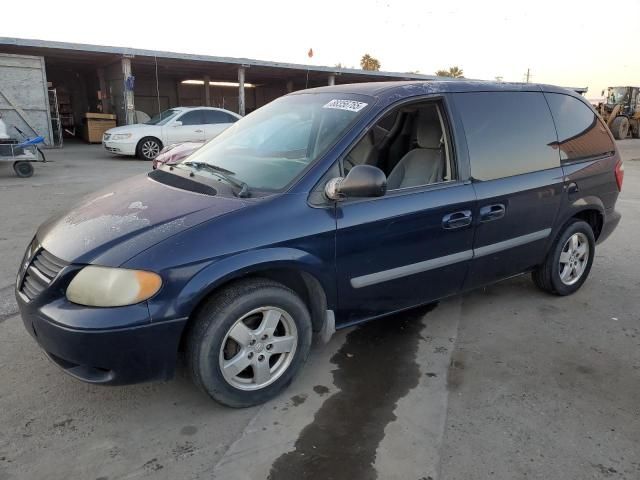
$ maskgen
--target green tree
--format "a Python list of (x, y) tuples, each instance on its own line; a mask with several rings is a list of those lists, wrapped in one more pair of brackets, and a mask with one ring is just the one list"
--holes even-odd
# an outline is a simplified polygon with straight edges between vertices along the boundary
[(380, 70), (381, 65), (378, 60), (367, 53), (367, 54), (363, 55), (360, 61), (361, 68), (364, 70), (376, 71)]
[(447, 70), (440, 70), (436, 71), (436, 76), (455, 78), (464, 78), (464, 73), (462, 69), (457, 66), (452, 66), (454, 67), (451, 67)]

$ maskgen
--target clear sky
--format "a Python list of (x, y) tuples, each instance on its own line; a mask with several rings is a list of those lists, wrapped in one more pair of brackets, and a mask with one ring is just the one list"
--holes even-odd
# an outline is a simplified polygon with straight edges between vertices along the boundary
[[(431, 73), (457, 64), (469, 78), (492, 79), (499, 75), (506, 81), (522, 81), (529, 67), (532, 81), (569, 86), (589, 86), (588, 98), (599, 97), (602, 89), (610, 85), (640, 85), (640, 33), (637, 28), (640, 11), (640, 0), (617, 0), (610, 2), (587, 0), (539, 0), (535, 2), (459, 0), (455, 2), (420, 0), (327, 0), (313, 2), (286, 0), (203, 1), (195, 0), (181, 2), (121, 0), (104, 2), (68, 0), (54, 4), (49, 1), (33, 0), (27, 6), (18, 2), (3, 2), (0, 35), (97, 44), (325, 65), (338, 64), (359, 68), (359, 58), (366, 52), (379, 59), (383, 70)], [(312, 60), (306, 56), (310, 47), (315, 51)]]

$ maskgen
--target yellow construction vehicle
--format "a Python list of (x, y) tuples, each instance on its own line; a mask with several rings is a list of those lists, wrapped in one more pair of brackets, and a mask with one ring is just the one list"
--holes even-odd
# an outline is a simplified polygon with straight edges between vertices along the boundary
[(640, 138), (640, 87), (623, 86), (621, 87), (608, 87), (605, 102), (598, 104), (598, 111), (605, 121), (616, 139), (626, 139), (630, 133), (633, 138)]

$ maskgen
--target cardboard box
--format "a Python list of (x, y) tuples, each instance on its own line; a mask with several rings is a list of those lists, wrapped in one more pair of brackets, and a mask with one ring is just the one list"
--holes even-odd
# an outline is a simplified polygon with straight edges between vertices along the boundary
[(101, 143), (104, 132), (109, 129), (116, 127), (116, 116), (111, 114), (95, 113), (86, 113), (85, 116), (83, 128), (83, 139), (89, 143)]
[(85, 118), (90, 119), (95, 119), (112, 120), (116, 120), (116, 115), (112, 114), (93, 112), (89, 112), (85, 113)]

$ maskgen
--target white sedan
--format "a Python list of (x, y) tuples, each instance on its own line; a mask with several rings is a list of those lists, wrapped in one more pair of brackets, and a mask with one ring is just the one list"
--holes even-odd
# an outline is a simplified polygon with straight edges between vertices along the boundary
[(112, 153), (124, 155), (136, 155), (143, 160), (153, 160), (165, 145), (187, 142), (202, 142), (212, 139), (241, 118), (238, 114), (227, 110), (209, 107), (177, 107), (165, 111), (155, 116), (145, 123), (122, 126), (110, 129), (104, 133), (102, 142), (105, 149)]

